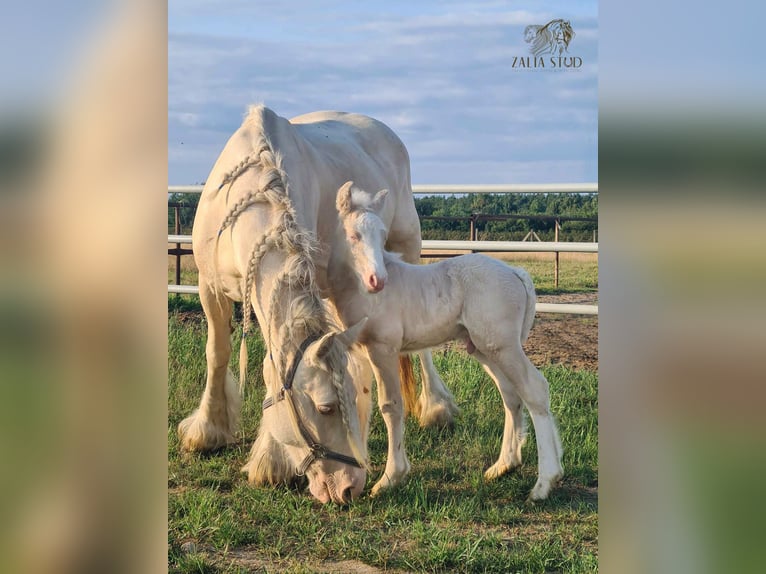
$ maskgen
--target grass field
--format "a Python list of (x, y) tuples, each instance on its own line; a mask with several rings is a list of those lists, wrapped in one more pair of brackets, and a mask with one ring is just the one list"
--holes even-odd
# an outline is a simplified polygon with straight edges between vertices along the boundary
[[(492, 483), (484, 482), (483, 472), (499, 454), (504, 416), (499, 393), (479, 365), (455, 345), (434, 352), (435, 364), (463, 410), (453, 430), (420, 429), (415, 420), (408, 420), (405, 433), (412, 472), (406, 484), (373, 500), (366, 494), (347, 508), (320, 505), (299, 487), (251, 488), (240, 471), (256, 434), (264, 390), (260, 373), (264, 350), (259, 337), (250, 339), (249, 372), (252, 379), (247, 385), (241, 439), (237, 445), (212, 455), (181, 455), (175, 426), (197, 406), (204, 384), (206, 327), (196, 296), (169, 297), (169, 418), (168, 422), (169, 528), (169, 567), (171, 572), (351, 572), (368, 574), (385, 571), (407, 572), (597, 572), (598, 376), (594, 371), (539, 365), (551, 384), (551, 400), (563, 440), (565, 479), (546, 502), (533, 504), (524, 502), (536, 479), (536, 448), (531, 424), (522, 468)], [(553, 289), (553, 254), (517, 254), (503, 258), (530, 271), (539, 294), (598, 291), (598, 257), (593, 254), (561, 254), (560, 287)], [(374, 473), (368, 477), (368, 489), (385, 467), (386, 434), (379, 412), (374, 408), (369, 447)], [(196, 285), (196, 271), (192, 257), (183, 257), (182, 283)], [(174, 258), (169, 257), (169, 282), (174, 279)], [(236, 352), (231, 367), (238, 373)]]
[[(245, 461), (259, 422), (263, 385), (259, 371), (264, 352), (261, 340), (251, 339), (249, 371), (254, 380), (248, 383), (243, 413), (242, 440), (235, 446), (212, 455), (180, 455), (175, 429), (179, 421), (196, 407), (204, 384), (205, 322), (198, 313), (171, 313), (169, 320), (169, 567), (172, 572), (376, 572), (363, 565), (410, 572), (597, 572), (597, 415), (597, 373), (556, 367), (542, 368), (551, 385), (552, 408), (559, 422), (564, 449), (565, 479), (546, 502), (532, 504), (524, 502), (536, 479), (536, 454), (533, 429), (524, 448), (524, 467), (494, 482), (484, 482), (482, 474), (499, 454), (504, 415), (499, 394), (478, 364), (457, 348), (434, 352), (436, 365), (463, 411), (452, 431), (421, 429), (414, 420), (407, 420), (406, 437), (412, 472), (408, 483), (375, 499), (365, 495), (349, 507), (322, 506), (298, 488), (251, 488), (238, 470)], [(368, 478), (368, 489), (384, 467), (386, 436), (381, 417), (375, 409), (369, 445), (374, 474)]]

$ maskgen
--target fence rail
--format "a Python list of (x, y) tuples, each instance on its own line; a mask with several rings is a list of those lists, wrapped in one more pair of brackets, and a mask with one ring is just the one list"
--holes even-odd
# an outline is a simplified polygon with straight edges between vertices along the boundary
[[(418, 184), (412, 185), (413, 194), (459, 194), (492, 193), (598, 193), (598, 183), (591, 182), (587, 183), (530, 184)], [(203, 185), (175, 185), (168, 187), (168, 193), (202, 193)]]
[[(422, 249), (428, 251), (541, 252), (552, 252), (556, 254), (556, 263), (558, 263), (558, 253), (566, 252), (598, 253), (598, 242), (558, 242), (494, 241), (423, 240)], [(467, 185), (439, 184), (413, 185), (413, 194), (532, 193), (598, 193), (598, 183), (563, 183), (561, 184), (519, 184)], [(556, 313), (594, 315), (598, 315), (598, 305), (537, 303), (536, 311), (542, 313)], [(191, 244), (191, 235), (180, 235), (176, 225), (176, 234), (168, 234), (168, 243), (176, 243), (176, 249), (169, 249), (169, 254), (176, 255), (177, 269), (180, 269), (180, 257), (190, 252), (180, 248), (181, 244)], [(199, 291), (197, 286), (168, 284), (168, 293), (198, 295)], [(168, 187), (168, 193), (202, 193), (203, 185), (176, 185)]]

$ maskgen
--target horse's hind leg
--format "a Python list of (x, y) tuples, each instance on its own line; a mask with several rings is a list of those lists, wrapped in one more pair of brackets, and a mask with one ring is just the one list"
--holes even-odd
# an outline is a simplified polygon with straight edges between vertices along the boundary
[(502, 444), (498, 459), (485, 473), (485, 479), (492, 480), (521, 465), (522, 461), (521, 450), (526, 438), (525, 422), (522, 409), (522, 402), (515, 390), (513, 385), (500, 369), (479, 352), (476, 356), (495, 383), (502, 396), (504, 408), (505, 420)]
[(551, 489), (563, 474), (562, 463), (562, 448), (555, 421), (550, 409), (549, 384), (543, 375), (529, 360), (524, 353), (520, 343), (493, 354), (492, 361), (512, 385), (516, 393), (521, 399), (529, 411), (535, 431), (538, 455), (538, 479), (530, 494), (532, 500), (546, 499)]
[(420, 360), (423, 378), (422, 390), (419, 399), (420, 408), (419, 420), (422, 427), (434, 427), (449, 426), (454, 422), (454, 418), (459, 412), (453, 396), (447, 388), (435, 368), (430, 349), (418, 353)]
[(232, 313), (232, 302), (224, 296), (218, 297), (206, 286), (206, 282), (200, 277), (200, 297), (208, 324), (208, 335), (206, 347), (207, 371), (206, 386), (201, 399), (200, 406), (188, 417), (179, 424), (178, 431), (182, 448), (189, 451), (204, 451), (213, 450), (234, 442), (239, 422), (241, 399), (234, 377), (228, 368), (231, 353), (230, 324)]

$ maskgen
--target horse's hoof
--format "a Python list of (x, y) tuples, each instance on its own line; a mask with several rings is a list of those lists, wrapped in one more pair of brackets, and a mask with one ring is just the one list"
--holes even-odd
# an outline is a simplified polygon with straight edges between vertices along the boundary
[(419, 417), (419, 423), (422, 428), (435, 428), (439, 429), (453, 427), (455, 423), (454, 416), (459, 413), (458, 407), (453, 404), (439, 404), (432, 405), (428, 408), (423, 408)]

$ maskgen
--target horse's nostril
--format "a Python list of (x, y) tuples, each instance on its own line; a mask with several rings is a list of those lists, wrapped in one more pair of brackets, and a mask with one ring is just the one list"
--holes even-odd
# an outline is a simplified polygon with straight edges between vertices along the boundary
[(344, 503), (349, 503), (351, 502), (353, 497), (352, 488), (349, 486), (342, 491), (342, 499)]

